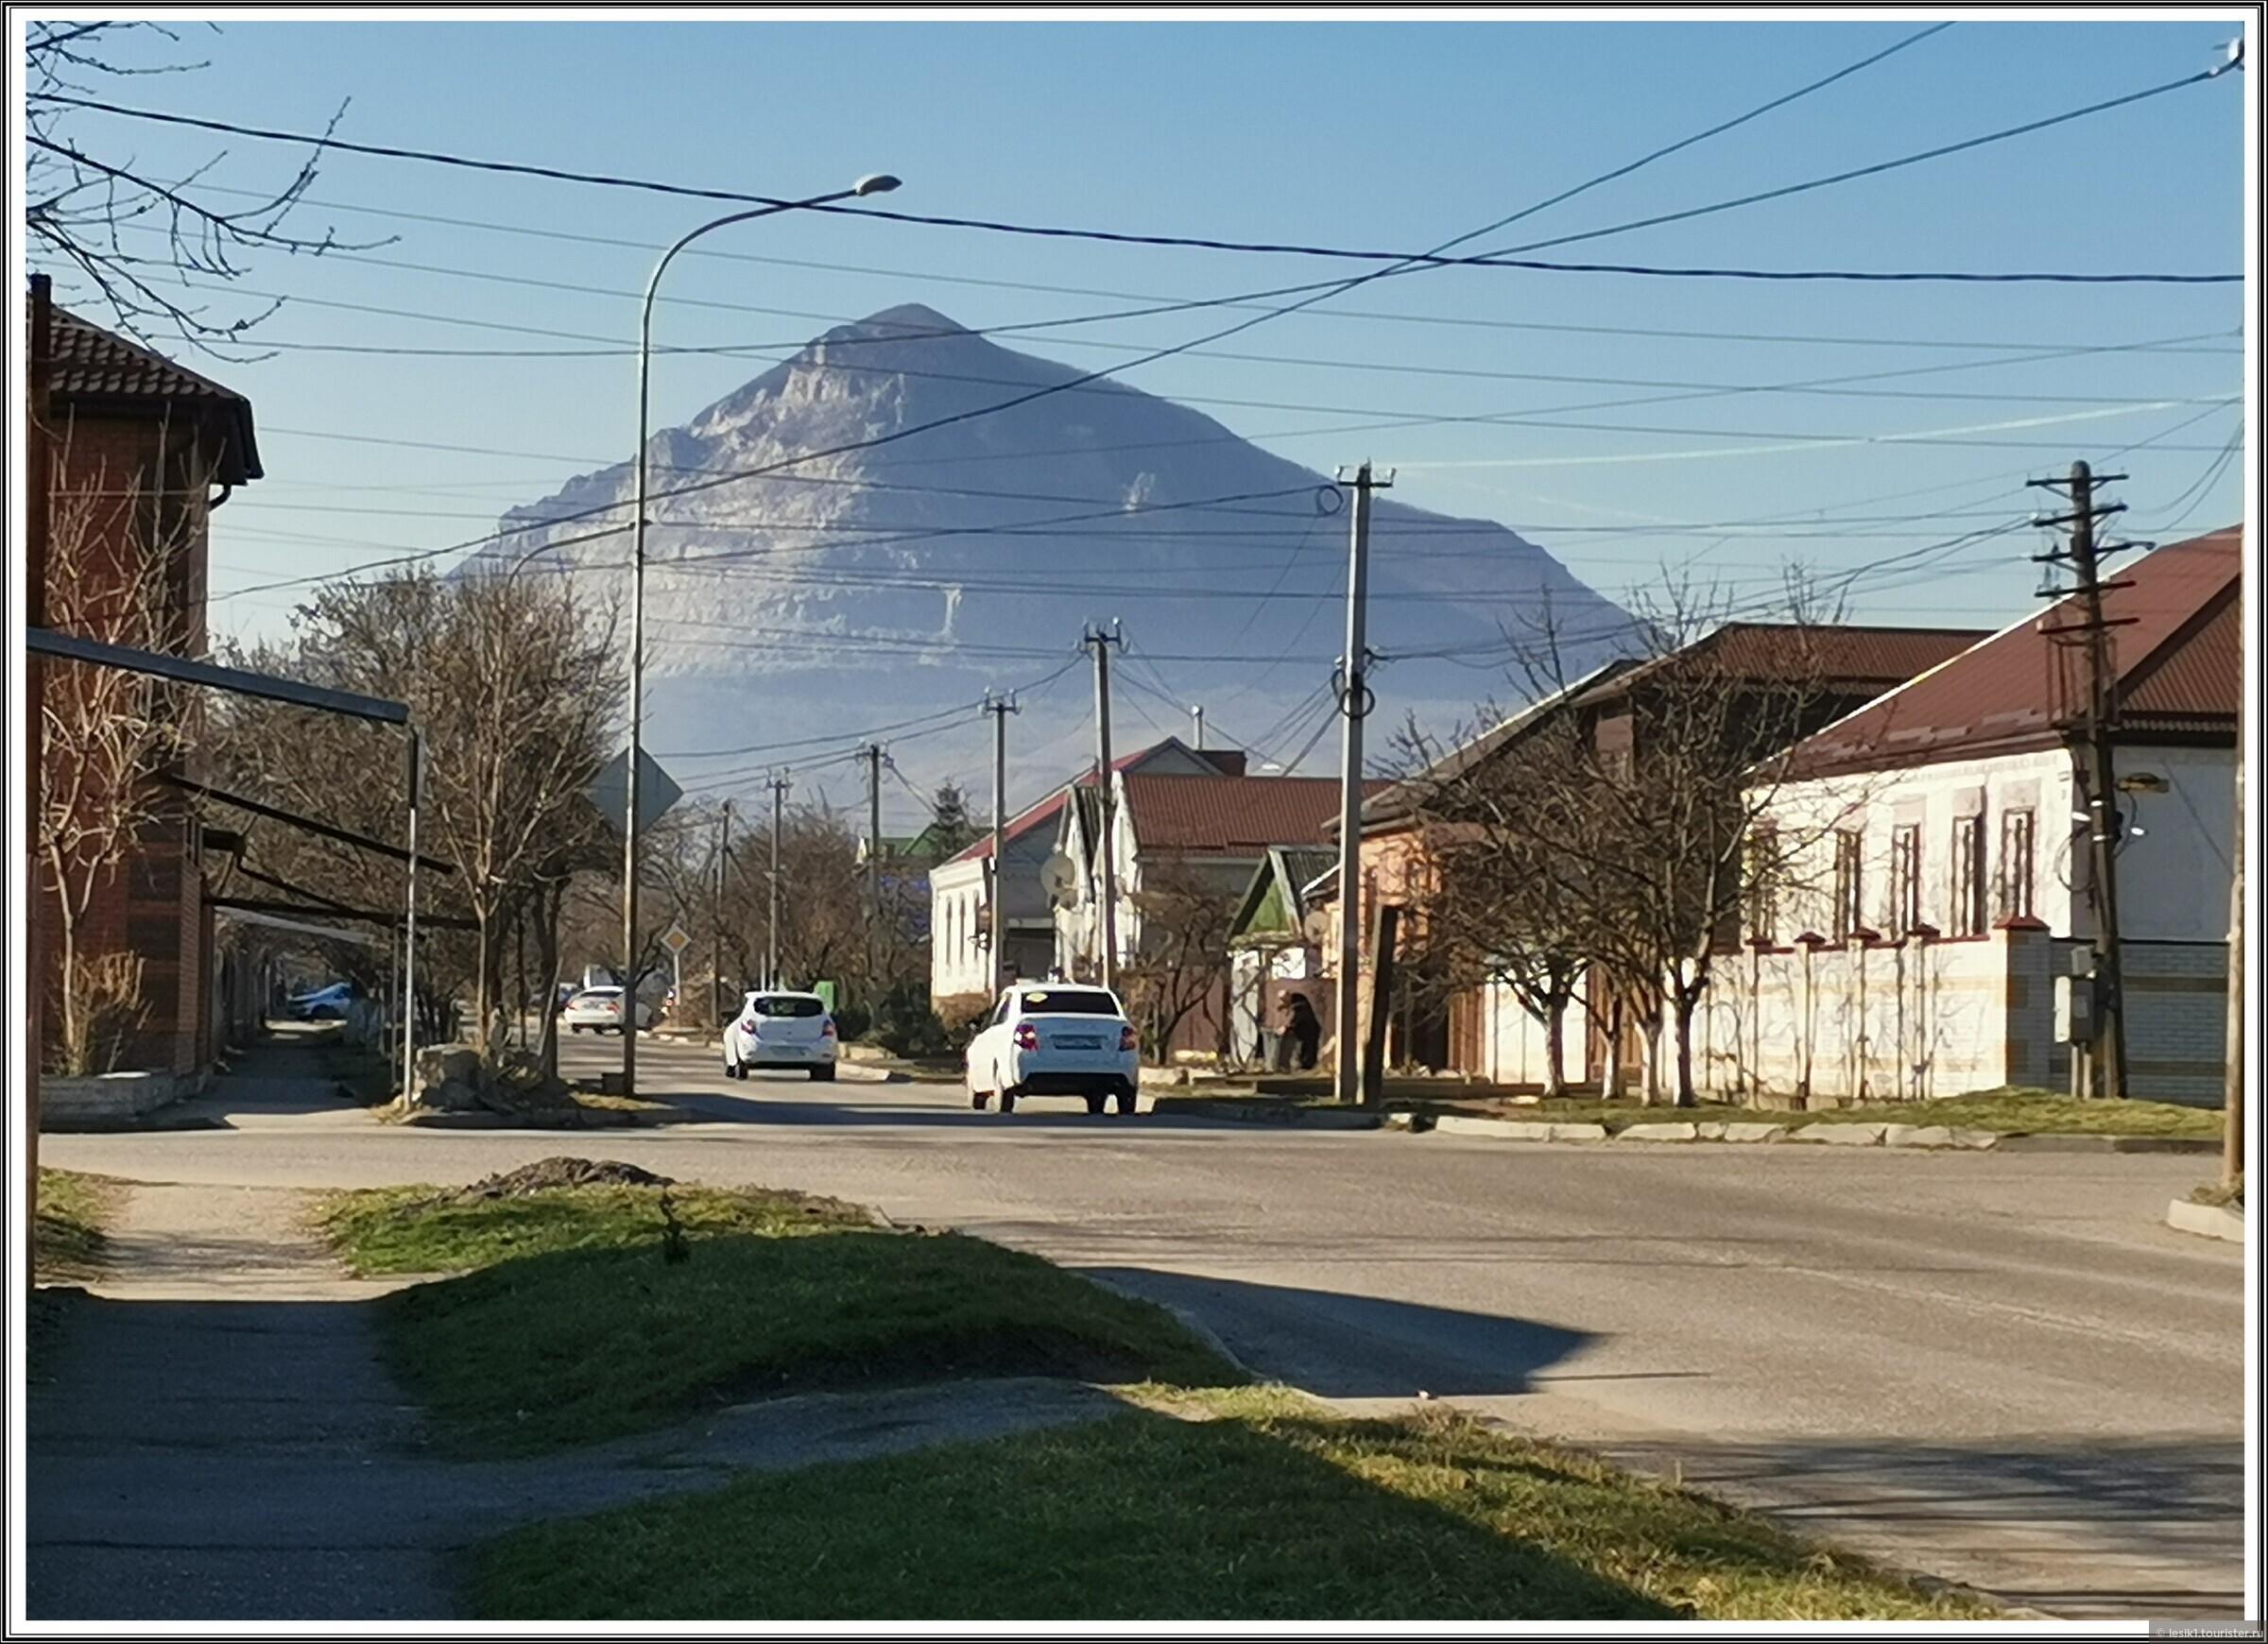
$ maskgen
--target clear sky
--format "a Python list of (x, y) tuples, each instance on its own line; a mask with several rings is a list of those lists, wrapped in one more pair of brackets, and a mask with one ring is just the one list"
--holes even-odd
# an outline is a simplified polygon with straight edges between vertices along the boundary
[[(683, 20), (324, 14), (173, 24), (199, 71), (112, 82), (101, 94), (135, 106), (296, 131), (338, 123), (349, 140), (786, 197), (825, 191), (879, 169), (905, 180), (890, 209), (1070, 228), (1424, 251), (1774, 99), (1925, 29), (1934, 18), (1540, 21), (1533, 17), (975, 20), (696, 15)], [(2083, 459), (2127, 474), (2128, 534), (2164, 541), (2236, 521), (2245, 505), (2245, 286), (1765, 283), (1463, 268), (1400, 276), (1129, 373), (1125, 382), (1202, 409), (1271, 451), (1323, 470), (1366, 457), (1400, 468), (1399, 501), (1503, 521), (1616, 599), (1678, 567), (1761, 596), (1793, 563), (1847, 575), (1855, 620), (2000, 625), (2036, 606), (2032, 479)], [(329, 157), (292, 226), (389, 246), (317, 257), (252, 258), (221, 316), (288, 299), (256, 332), (269, 358), (186, 361), (253, 399), (266, 475), (215, 517), (213, 630), (272, 632), (296, 593), (232, 591), (474, 539), (507, 507), (631, 454), (638, 297), (658, 249), (725, 205), (343, 154)], [(2247, 268), (2246, 71), (1972, 151), (1757, 205), (1536, 251), (1538, 258), (1695, 267), (2223, 274)], [(656, 328), (668, 347), (738, 350), (657, 363), (656, 424), (679, 421), (832, 324), (919, 300), (974, 329), (1073, 318), (1151, 300), (1210, 299), (1360, 270), (1311, 258), (1100, 245), (804, 214), (723, 231), (674, 268)], [(2200, 73), (2244, 23), (2203, 8), (2169, 20), (1954, 19), (1954, 26), (1820, 92), (1464, 247), (1493, 251), (1707, 205), (1965, 140)], [(289, 147), (87, 112), (77, 131), (165, 175), (226, 154), (196, 185), (215, 202), (278, 185), (298, 163)], [(1226, 320), (1203, 311), (1063, 327), (998, 340), (1091, 368), (1201, 336)]]

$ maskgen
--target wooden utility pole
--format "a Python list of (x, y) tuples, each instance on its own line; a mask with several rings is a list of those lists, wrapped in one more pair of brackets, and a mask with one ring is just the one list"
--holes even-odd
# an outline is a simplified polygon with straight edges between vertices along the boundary
[(2046, 563), (2069, 561), (2075, 578), (2082, 620), (2043, 629), (2052, 642), (2084, 647), (2087, 700), (2080, 733), (2078, 770), (2088, 823), (2089, 899), (2093, 915), (2092, 954), (2094, 966), (2091, 1058), (2107, 1099), (2123, 1099), (2127, 1092), (2122, 977), (2116, 881), (2116, 858), (2123, 825), (2119, 809), (2114, 741), (2118, 726), (2117, 672), (2109, 630), (2124, 622), (2105, 619), (2103, 594), (2110, 588), (2127, 586), (2102, 581), (2100, 557), (2123, 545), (2102, 546), (2096, 539), (2095, 522), (2123, 510), (2123, 505), (2097, 505), (2094, 486), (2128, 476), (2094, 474), (2083, 460), (2072, 465), (2068, 480), (2037, 482), (2034, 485), (2069, 488), (2071, 511), (2037, 523), (2070, 526), (2069, 548), (2036, 557)]
[(989, 947), (990, 997), (997, 998), (1006, 983), (1005, 846), (1006, 820), (1005, 781), (1005, 716), (1021, 711), (1012, 698), (1000, 698), (988, 692), (982, 710), (994, 717), (992, 821), (987, 899)]
[(1361, 897), (1360, 850), (1364, 721), (1374, 705), (1366, 681), (1368, 657), (1366, 641), (1368, 539), (1372, 490), (1392, 485), (1391, 471), (1383, 480), (1374, 476), (1371, 463), (1364, 462), (1349, 478), (1342, 469), (1339, 482), (1354, 490), (1347, 608), (1347, 638), (1338, 699), (1343, 725), (1338, 883), (1340, 938), (1334, 1023), (1334, 1095), (1339, 1102), (1351, 1105), (1362, 1099), (1361, 1049), (1356, 1036), (1360, 1003)]
[(1097, 779), (1100, 816), (1095, 849), (1100, 873), (1098, 984), (1107, 989), (1112, 985), (1116, 955), (1116, 882), (1114, 849), (1111, 732), (1108, 659), (1110, 648), (1125, 644), (1115, 621), (1109, 633), (1091, 624), (1081, 644), (1093, 650), (1096, 667)]

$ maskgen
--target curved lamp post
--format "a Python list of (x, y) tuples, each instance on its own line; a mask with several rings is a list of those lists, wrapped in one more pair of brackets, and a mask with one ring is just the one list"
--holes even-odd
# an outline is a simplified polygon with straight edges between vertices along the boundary
[(645, 291), (642, 312), (639, 357), (638, 422), (633, 506), (633, 566), (629, 700), (630, 729), (626, 788), (623, 913), (624, 916), (623, 1095), (635, 1096), (640, 954), (637, 940), (639, 826), (638, 819), (638, 769), (642, 752), (643, 612), (648, 478), (649, 399), (652, 321), (656, 295), (662, 277), (675, 257), (695, 240), (715, 230), (744, 221), (896, 190), (901, 185), (897, 178), (880, 174), (864, 177), (849, 189), (730, 214), (704, 224), (682, 236), (661, 255)]

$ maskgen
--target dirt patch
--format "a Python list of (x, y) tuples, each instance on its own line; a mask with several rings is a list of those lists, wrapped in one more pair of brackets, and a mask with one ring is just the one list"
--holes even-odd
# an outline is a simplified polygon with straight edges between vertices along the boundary
[(449, 1195), (454, 1200), (497, 1199), (530, 1195), (548, 1190), (596, 1186), (616, 1187), (665, 1187), (674, 1185), (674, 1179), (622, 1161), (588, 1159), (558, 1155), (478, 1181)]

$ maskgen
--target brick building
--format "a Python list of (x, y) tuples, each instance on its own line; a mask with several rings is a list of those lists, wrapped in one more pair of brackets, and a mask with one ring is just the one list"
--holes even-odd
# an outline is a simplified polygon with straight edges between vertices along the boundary
[[(84, 637), (193, 658), (204, 653), (209, 515), (236, 487), (261, 476), (249, 402), (240, 394), (49, 303), (35, 284), (31, 345), (35, 474), (43, 469), (44, 529), (35, 528), (34, 623)], [(103, 1059), (122, 1068), (191, 1075), (210, 1065), (215, 1045), (206, 982), (213, 972), (214, 923), (202, 891), (198, 824), (186, 795), (141, 777), (136, 822), (114, 868), (77, 866), (64, 872), (68, 887), (60, 897), (51, 866), (39, 869), (41, 954), (45, 982), (42, 1047), (51, 1060), (60, 1044), (63, 926), (79, 958), (129, 954), (140, 960), (138, 1024)], [(58, 728), (42, 745), (43, 790), (79, 796), (59, 814), (78, 820), (97, 816), (117, 794), (116, 762), (86, 751), (115, 705), (135, 706), (122, 672), (46, 659), (40, 669)], [(195, 715), (195, 700), (173, 695), (160, 711)]]

